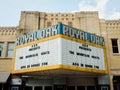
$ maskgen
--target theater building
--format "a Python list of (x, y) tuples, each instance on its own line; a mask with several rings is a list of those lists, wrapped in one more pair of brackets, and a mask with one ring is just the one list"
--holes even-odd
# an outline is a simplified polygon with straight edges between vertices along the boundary
[[(64, 13), (51, 13), (32, 11), (22, 11), (18, 27), (0, 27), (0, 56), (1, 54), (0, 61), (0, 90), (120, 90), (120, 75), (119, 50), (120, 20), (111, 20), (99, 19), (98, 12), (90, 11), (86, 12)], [(14, 55), (13, 53), (14, 50)]]

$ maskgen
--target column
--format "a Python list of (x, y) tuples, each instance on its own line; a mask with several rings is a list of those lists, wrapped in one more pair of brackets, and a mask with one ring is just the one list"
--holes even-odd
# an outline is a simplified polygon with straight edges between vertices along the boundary
[(110, 75), (109, 79), (110, 77), (110, 90), (114, 90), (113, 87), (113, 75)]

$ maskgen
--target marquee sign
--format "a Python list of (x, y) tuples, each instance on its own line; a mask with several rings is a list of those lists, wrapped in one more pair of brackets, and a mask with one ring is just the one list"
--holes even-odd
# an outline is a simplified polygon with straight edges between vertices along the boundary
[(21, 36), (17, 37), (16, 41), (16, 45), (20, 45), (23, 44), (37, 40), (39, 40), (43, 38), (49, 37), (57, 34), (67, 35), (68, 36), (82, 40), (83, 40), (93, 43), (101, 45), (105, 46), (104, 45), (104, 38), (100, 36), (94, 35), (96, 34), (91, 34), (91, 33), (80, 30), (72, 27), (70, 27), (66, 25), (59, 23), (55, 25), (47, 28), (41, 29), (43, 30), (38, 30), (30, 34), (28, 34)]
[(106, 73), (107, 69), (106, 59), (104, 42), (104, 38), (96, 35), (73, 28), (63, 24), (59, 23), (59, 24), (47, 28), (42, 30), (38, 30), (30, 34), (25, 35), (18, 37), (16, 43), (15, 52), (13, 60), (13, 73), (19, 73), (26, 72), (39, 71), (43, 70), (54, 69), (58, 68), (79, 70), (94, 72), (101, 73)]

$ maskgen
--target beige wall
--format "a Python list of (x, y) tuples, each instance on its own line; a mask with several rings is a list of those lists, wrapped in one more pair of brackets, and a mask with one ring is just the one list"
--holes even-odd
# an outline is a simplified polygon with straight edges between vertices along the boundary
[(1, 71), (4, 72), (6, 71), (11, 72), (12, 68), (11, 65), (12, 67), (12, 60), (9, 58), (0, 58), (0, 73)]
[(99, 21), (98, 12), (79, 12), (75, 13), (75, 19), (76, 17), (75, 21), (75, 25), (76, 27), (85, 31), (90, 32), (95, 34), (100, 35), (100, 30)]
[(50, 13), (40, 12), (22, 11), (21, 14), (20, 23), (19, 28), (24, 31), (22, 32), (25, 33), (31, 32), (38, 29), (43, 29), (44, 27), (48, 27), (47, 23), (50, 22), (52, 26), (53, 25), (54, 25), (59, 22), (62, 22), (63, 24), (70, 25), (71, 22), (71, 26), (73, 26), (79, 29), (81, 29), (85, 31), (92, 32), (92, 33), (100, 35), (100, 30), (99, 21), (98, 12), (84, 12), (68, 13)]
[(11, 65), (12, 67), (12, 57), (10, 58), (11, 57), (7, 57), (7, 53), (8, 45), (9, 42), (15, 42), (15, 39), (17, 35), (17, 28), (15, 27), (0, 27), (0, 42), (3, 42), (4, 44), (4, 45), (3, 49), (4, 47), (3, 51), (3, 55), (4, 56), (0, 57), (0, 71), (7, 71), (11, 72), (11, 67), (12, 69)]
[(112, 48), (111, 39), (115, 38), (118, 39), (118, 47), (120, 47), (120, 20), (106, 20), (106, 25), (107, 37), (108, 41), (106, 42), (108, 50), (109, 51), (108, 54), (109, 57), (108, 58), (110, 65), (110, 67), (109, 67), (111, 71), (112, 74), (112, 70), (113, 72), (116, 68), (118, 72), (119, 71), (120, 73), (120, 50), (119, 48), (119, 53), (114, 54), (112, 51)]

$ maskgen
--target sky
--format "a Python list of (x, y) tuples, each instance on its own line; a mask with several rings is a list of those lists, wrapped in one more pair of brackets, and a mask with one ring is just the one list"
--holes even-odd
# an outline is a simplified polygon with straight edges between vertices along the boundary
[(60, 13), (68, 12), (70, 13), (84, 11), (98, 11), (99, 15), (99, 18), (108, 19), (120, 19), (120, 0), (1, 0), (0, 5), (0, 26), (18, 26), (19, 24), (20, 17), (21, 11), (33, 11), (46, 12), (50, 13), (48, 12), (62, 12)]

